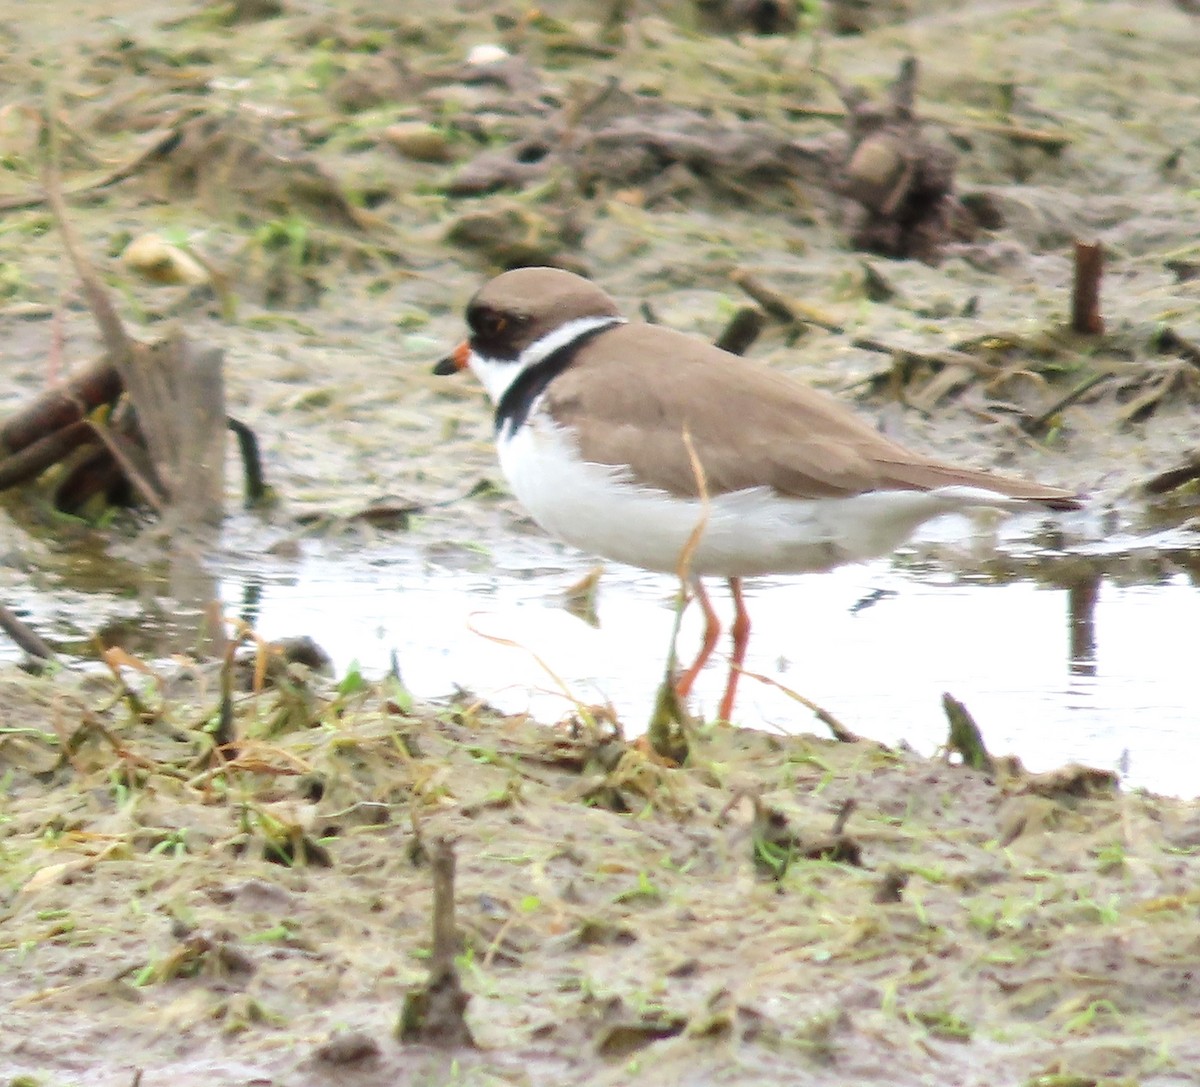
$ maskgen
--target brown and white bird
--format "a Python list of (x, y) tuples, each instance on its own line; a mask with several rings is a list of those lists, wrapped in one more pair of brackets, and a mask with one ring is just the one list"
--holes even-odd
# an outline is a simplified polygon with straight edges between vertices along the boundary
[(684, 698), (715, 647), (720, 624), (699, 578), (715, 574), (728, 579), (735, 609), (730, 673), (718, 714), (729, 721), (751, 626), (740, 587), (746, 576), (820, 571), (891, 552), (924, 522), (946, 513), (973, 507), (1075, 509), (1081, 504), (1072, 491), (940, 462), (889, 440), (838, 402), (794, 379), (671, 329), (624, 320), (611, 296), (583, 277), (553, 268), (523, 268), (503, 273), (479, 289), (466, 308), (470, 337), (434, 367), (437, 374), (471, 368), (495, 405), (495, 435), (501, 468), (514, 494), (542, 528), (584, 551), (650, 571), (677, 572), (690, 541), (694, 542), (686, 567), (707, 620), (700, 654), (676, 685)]

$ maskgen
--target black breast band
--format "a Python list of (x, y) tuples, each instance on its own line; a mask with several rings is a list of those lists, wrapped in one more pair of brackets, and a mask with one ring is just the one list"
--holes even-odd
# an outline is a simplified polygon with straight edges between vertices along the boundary
[(581, 348), (601, 333), (621, 323), (620, 318), (613, 317), (609, 322), (585, 330), (572, 340), (553, 350), (539, 361), (523, 370), (502, 395), (495, 408), (494, 423), (497, 438), (506, 431), (510, 436), (525, 422), (534, 402), (553, 378), (568, 368), (575, 360)]

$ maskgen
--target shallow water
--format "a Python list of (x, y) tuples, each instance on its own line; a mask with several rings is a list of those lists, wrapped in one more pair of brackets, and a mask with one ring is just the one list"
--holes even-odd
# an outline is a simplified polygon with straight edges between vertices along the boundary
[[(1125, 785), (1181, 796), (1200, 796), (1200, 709), (1193, 689), (1196, 539), (1179, 531), (1050, 547), (1037, 520), (1004, 523), (999, 537), (976, 538), (960, 518), (929, 525), (916, 545), (897, 557), (812, 575), (759, 579), (746, 585), (753, 632), (735, 717), (740, 724), (782, 731), (823, 732), (824, 727), (790, 690), (823, 707), (854, 733), (932, 753), (947, 735), (941, 700), (947, 690), (968, 706), (993, 754), (1016, 754), (1034, 771), (1076, 761), (1121, 772)], [(581, 703), (613, 705), (629, 736), (643, 730), (665, 665), (676, 591), (672, 579), (614, 565), (605, 570), (597, 600), (598, 627), (591, 627), (564, 607), (565, 591), (592, 567), (587, 557), (538, 535), (497, 534), (489, 551), (445, 543), (439, 527), (381, 542), (304, 540), (297, 558), (267, 557), (253, 533), (198, 565), (125, 562), (119, 569), (101, 555), (61, 578), (46, 574), (36, 590), (8, 594), (22, 617), (55, 645), (75, 636), (81, 652), (91, 656), (93, 632), (147, 660), (196, 643), (174, 635), (197, 620), (179, 600), (220, 598), (227, 617), (241, 617), (265, 639), (309, 635), (331, 656), (339, 675), (356, 663), (368, 675), (383, 674), (395, 659), (407, 687), (420, 698), (446, 698), (459, 684), (504, 710), (556, 721)], [(696, 686), (693, 710), (713, 714), (725, 683), (725, 639)], [(695, 607), (683, 619), (678, 655), (687, 663), (698, 645), (701, 619)], [(714, 584), (713, 600), (724, 621), (731, 613), (726, 592)], [(1103, 526), (1066, 524), (1094, 541)], [(14, 646), (0, 638), (0, 659), (19, 659)], [(122, 594), (111, 590), (122, 578), (141, 581)]]
[[(1184, 796), (1200, 795), (1200, 714), (1193, 685), (1196, 588), (1185, 573), (1168, 573), (1147, 584), (1125, 584), (1089, 571), (1093, 560), (1075, 556), (1075, 591), (1026, 578), (1000, 583), (926, 562), (907, 569), (903, 558), (843, 568), (827, 574), (761, 579), (747, 586), (754, 628), (746, 668), (775, 682), (743, 678), (736, 713), (741, 724), (785, 731), (822, 731), (824, 727), (786, 692), (790, 687), (863, 736), (933, 752), (946, 736), (941, 694), (948, 690), (972, 711), (993, 754), (1017, 754), (1029, 768), (1043, 771), (1073, 760), (1121, 772), (1125, 785)], [(572, 700), (613, 705), (631, 735), (643, 729), (661, 675), (674, 615), (671, 579), (611, 566), (601, 581), (596, 629), (563, 607), (563, 592), (589, 569), (587, 559), (540, 540), (520, 538), (473, 573), (411, 551), (361, 558), (313, 550), (285, 568), (257, 563), (222, 568), (219, 590), (230, 615), (244, 609), (258, 632), (269, 638), (309, 633), (330, 653), (340, 673), (356, 662), (369, 675), (387, 670), (394, 652), (405, 684), (419, 697), (445, 697), (458, 683), (501, 708), (555, 721), (572, 710)], [(695, 710), (712, 713), (723, 689), (726, 668), (719, 652), (696, 686)], [(679, 646), (685, 661), (698, 644), (700, 620), (693, 608), (684, 620)], [(724, 620), (729, 600), (719, 589), (712, 596)]]

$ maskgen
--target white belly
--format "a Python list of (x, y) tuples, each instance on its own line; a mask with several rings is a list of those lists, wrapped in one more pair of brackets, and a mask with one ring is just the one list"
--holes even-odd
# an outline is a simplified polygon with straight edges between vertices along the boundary
[(1008, 508), (1024, 504), (981, 489), (957, 487), (928, 492), (882, 492), (835, 499), (794, 499), (780, 496), (766, 486), (716, 496), (706, 504), (635, 484), (626, 470), (582, 461), (568, 433), (534, 412), (514, 436), (499, 444), (499, 461), (516, 497), (543, 528), (579, 549), (602, 557), (659, 572), (677, 572), (684, 549), (698, 525), (704, 525), (689, 567), (690, 574), (734, 577), (827, 570), (840, 564), (885, 555), (905, 541), (919, 524), (947, 512), (980, 505)]

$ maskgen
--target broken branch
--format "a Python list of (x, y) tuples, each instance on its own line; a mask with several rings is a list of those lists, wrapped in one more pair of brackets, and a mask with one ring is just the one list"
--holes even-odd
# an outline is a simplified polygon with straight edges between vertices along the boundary
[(1074, 280), (1072, 298), (1071, 327), (1074, 332), (1086, 335), (1098, 335), (1104, 332), (1104, 322), (1100, 309), (1100, 287), (1104, 257), (1103, 246), (1099, 243), (1088, 243), (1076, 241), (1074, 247)]

